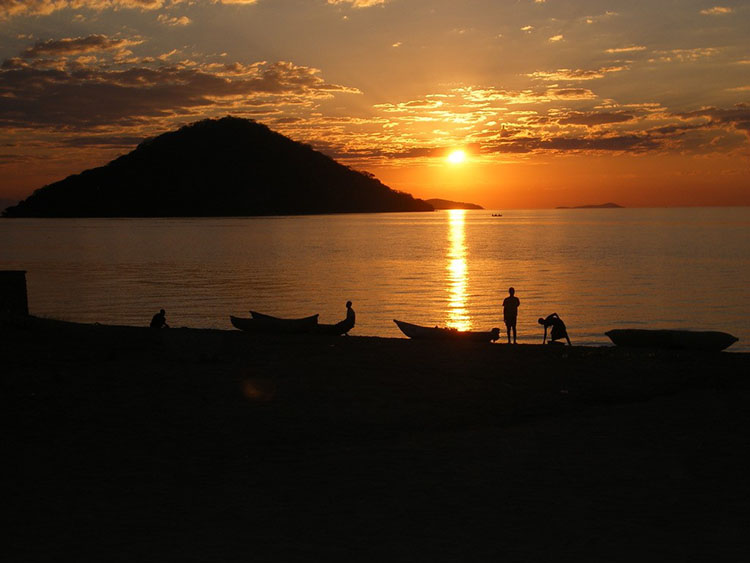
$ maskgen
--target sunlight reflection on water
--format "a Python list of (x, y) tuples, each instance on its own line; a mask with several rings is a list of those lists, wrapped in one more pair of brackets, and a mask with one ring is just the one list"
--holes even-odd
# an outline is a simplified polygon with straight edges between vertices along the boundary
[(449, 295), (446, 326), (460, 330), (472, 330), (472, 322), (466, 307), (466, 293), (468, 282), (468, 271), (466, 259), (465, 234), (465, 210), (448, 210), (448, 217), (447, 284)]

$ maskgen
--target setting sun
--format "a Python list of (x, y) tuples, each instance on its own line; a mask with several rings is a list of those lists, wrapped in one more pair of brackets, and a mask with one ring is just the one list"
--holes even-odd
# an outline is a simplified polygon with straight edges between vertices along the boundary
[(448, 155), (447, 160), (452, 164), (458, 164), (463, 163), (466, 159), (466, 153), (462, 150), (458, 149), (453, 151)]

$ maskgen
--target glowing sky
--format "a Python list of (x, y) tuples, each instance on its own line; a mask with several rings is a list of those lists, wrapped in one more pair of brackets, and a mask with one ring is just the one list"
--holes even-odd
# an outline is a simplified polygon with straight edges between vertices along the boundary
[[(353, 168), (371, 171), (392, 187), (424, 198), (437, 197), (475, 202), (488, 207), (546, 207), (615, 201), (624, 205), (750, 205), (750, 3), (743, 1), (652, 0), (648, 2), (581, 0), (0, 0), (0, 198), (21, 199), (43, 184), (106, 162), (133, 149), (142, 139), (203, 118), (231, 115), (253, 118), (294, 139), (308, 143)], [(454, 163), (447, 156), (460, 148), (466, 157)]]

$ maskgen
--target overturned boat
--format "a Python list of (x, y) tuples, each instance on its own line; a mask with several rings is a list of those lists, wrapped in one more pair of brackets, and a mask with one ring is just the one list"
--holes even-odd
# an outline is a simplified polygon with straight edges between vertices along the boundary
[(405, 322), (394, 319), (394, 322), (405, 335), (413, 339), (438, 340), (472, 341), (477, 342), (486, 342), (499, 340), (500, 335), (500, 329), (494, 328), (489, 331), (461, 331), (452, 328), (426, 327)]
[(631, 347), (710, 351), (722, 351), (739, 340), (732, 335), (724, 332), (714, 331), (664, 330), (632, 329), (614, 329), (605, 333), (616, 346)]

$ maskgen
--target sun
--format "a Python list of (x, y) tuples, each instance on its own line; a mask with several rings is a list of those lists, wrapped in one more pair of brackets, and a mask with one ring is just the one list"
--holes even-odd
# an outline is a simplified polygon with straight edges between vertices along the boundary
[(466, 154), (464, 150), (457, 149), (450, 152), (447, 158), (448, 162), (452, 164), (458, 164), (463, 163), (466, 159)]

